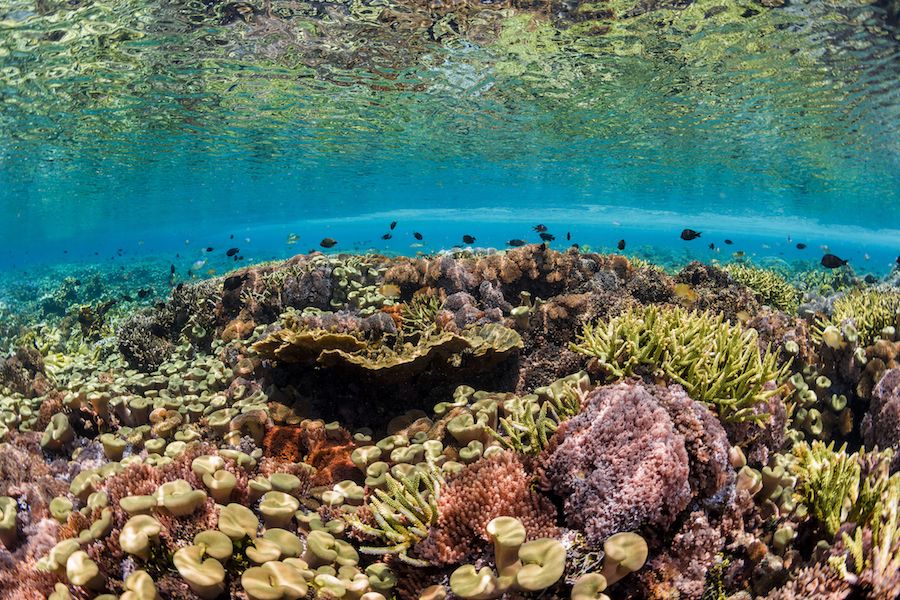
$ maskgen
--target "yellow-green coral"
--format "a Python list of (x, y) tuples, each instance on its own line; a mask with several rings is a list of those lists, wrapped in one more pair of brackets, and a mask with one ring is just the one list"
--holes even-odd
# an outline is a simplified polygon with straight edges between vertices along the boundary
[(737, 281), (755, 292), (759, 300), (765, 304), (789, 313), (796, 313), (799, 303), (799, 293), (784, 277), (775, 271), (736, 264), (729, 264), (723, 268)]
[(827, 445), (816, 440), (810, 445), (803, 443), (795, 445), (793, 449), (794, 460), (791, 464), (792, 473), (797, 477), (795, 492), (797, 499), (807, 507), (811, 515), (824, 526), (829, 535), (833, 536), (846, 519), (857, 496), (860, 477), (860, 468), (855, 455), (846, 454), (846, 445), (835, 451), (833, 442)]
[(571, 344), (571, 350), (596, 358), (601, 368), (612, 378), (618, 379), (642, 373), (664, 377), (682, 385), (693, 398), (714, 406), (722, 420), (728, 422), (765, 421), (769, 414), (758, 408), (777, 393), (790, 365), (778, 366), (776, 355), (770, 349), (760, 352), (756, 331), (725, 321), (724, 316), (695, 311), (688, 312), (680, 308), (651, 306), (640, 309), (631, 309), (612, 319), (585, 326), (576, 343)]
[(886, 327), (900, 327), (900, 292), (870, 289), (854, 290), (834, 300), (831, 318), (819, 318), (813, 330), (814, 339), (821, 342), (823, 333), (828, 326), (836, 326), (839, 330), (846, 321), (852, 321), (858, 334), (858, 339), (861, 346), (867, 346), (875, 342)]
[(358, 549), (363, 553), (379, 555), (388, 554), (395, 554), (402, 560), (416, 566), (425, 566), (425, 562), (408, 556), (407, 552), (413, 545), (427, 536), (429, 527), (436, 522), (438, 515), (437, 503), (444, 480), (437, 470), (428, 470), (416, 469), (412, 474), (399, 480), (389, 474), (385, 475), (387, 490), (375, 489), (373, 493), (367, 500), (367, 507), (378, 525), (374, 527), (364, 523), (352, 512), (347, 518), (354, 528), (367, 535), (381, 539), (389, 545), (379, 547), (363, 546)]

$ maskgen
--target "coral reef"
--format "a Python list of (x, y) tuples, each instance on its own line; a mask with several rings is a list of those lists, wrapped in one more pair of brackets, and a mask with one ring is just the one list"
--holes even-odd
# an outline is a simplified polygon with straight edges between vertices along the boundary
[(604, 598), (896, 597), (898, 588), (898, 344), (890, 291), (854, 280), (821, 302), (800, 285), (820, 313), (796, 310), (794, 288), (768, 271), (691, 263), (672, 278), (654, 265), (572, 248), (562, 253), (534, 244), (503, 252), (458, 251), (415, 258), (313, 253), (173, 286), (169, 298), (111, 303), (109, 283), (91, 277), (47, 288), (28, 314), (17, 317), (0, 364), (0, 596), (14, 598), (360, 598), (364, 600), (526, 597)]

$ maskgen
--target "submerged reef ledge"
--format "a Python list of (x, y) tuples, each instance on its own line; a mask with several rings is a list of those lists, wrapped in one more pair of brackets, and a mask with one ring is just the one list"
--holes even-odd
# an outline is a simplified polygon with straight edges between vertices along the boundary
[(713, 599), (896, 598), (900, 593), (900, 272), (865, 282), (846, 267), (826, 274), (691, 263), (674, 272), (639, 259), (530, 245), (501, 252), (459, 251), (416, 258), (314, 253), (173, 286), (160, 295), (148, 282), (67, 278), (36, 301), (3, 310), (0, 365), (0, 599), (328, 599), (657, 598)]

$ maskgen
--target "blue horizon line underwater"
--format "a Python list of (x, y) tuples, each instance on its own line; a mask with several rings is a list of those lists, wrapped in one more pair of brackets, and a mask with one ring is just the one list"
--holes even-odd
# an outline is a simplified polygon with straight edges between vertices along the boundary
[[(289, 224), (262, 224), (226, 229), (193, 227), (173, 234), (171, 226), (142, 232), (137, 236), (124, 236), (86, 244), (84, 239), (49, 241), (38, 251), (17, 248), (0, 254), (0, 271), (44, 267), (54, 264), (102, 263), (113, 258), (121, 263), (137, 260), (183, 263), (216, 258), (232, 246), (242, 249), (239, 266), (286, 258), (313, 250), (325, 253), (377, 253), (394, 256), (441, 253), (465, 247), (481, 250), (505, 250), (510, 240), (547, 244), (558, 251), (577, 243), (592, 251), (630, 254), (650, 259), (655, 254), (681, 265), (691, 261), (742, 262), (800, 261), (818, 263), (820, 254), (835, 253), (861, 272), (881, 275), (893, 269), (900, 250), (900, 229), (871, 229), (846, 225), (837, 229), (798, 216), (759, 217), (701, 213), (686, 216), (675, 211), (651, 210), (588, 204), (567, 209), (552, 208), (538, 209), (476, 208), (454, 209), (405, 209), (295, 221)], [(686, 242), (678, 237), (683, 227), (700, 231), (703, 236)], [(555, 239), (542, 240), (532, 226), (543, 222)], [(332, 248), (322, 248), (319, 243), (326, 236), (339, 242)], [(464, 234), (476, 238), (475, 243), (463, 243)], [(616, 248), (621, 239), (628, 243), (625, 251)], [(388, 229), (391, 221), (398, 223), (396, 231)], [(422, 233), (423, 239), (413, 237), (414, 232)], [(385, 233), (391, 233), (390, 239), (379, 238)]]

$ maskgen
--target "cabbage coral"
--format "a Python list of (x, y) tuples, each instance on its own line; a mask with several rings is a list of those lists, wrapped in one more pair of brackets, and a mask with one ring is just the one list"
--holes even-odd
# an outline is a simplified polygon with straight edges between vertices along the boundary
[(790, 313), (796, 313), (799, 303), (799, 293), (788, 281), (777, 272), (766, 269), (751, 267), (739, 264), (731, 264), (724, 267), (725, 271), (729, 273), (735, 280), (753, 290), (761, 302), (778, 309)]
[(692, 398), (714, 406), (724, 422), (766, 421), (769, 415), (756, 409), (781, 391), (780, 387), (768, 385), (772, 382), (780, 384), (788, 371), (789, 363), (779, 367), (776, 355), (768, 347), (763, 353), (759, 350), (756, 331), (726, 321), (721, 314), (716, 316), (698, 311), (688, 312), (680, 308), (650, 306), (640, 309), (631, 309), (610, 320), (585, 325), (577, 343), (570, 344), (572, 350), (595, 358), (604, 372), (615, 379), (644, 374), (666, 378), (682, 385)]

